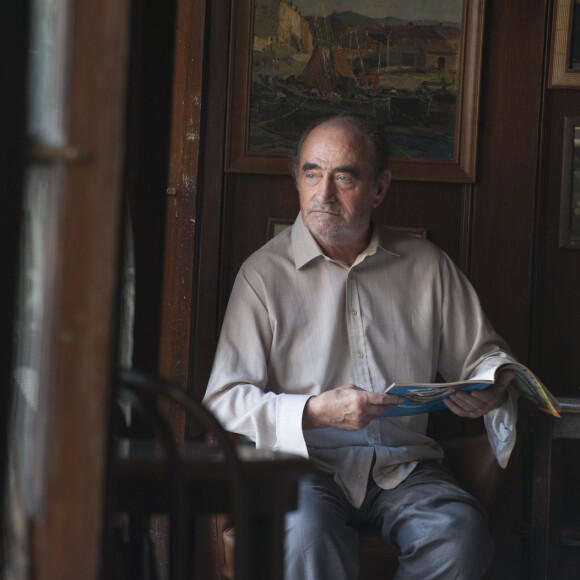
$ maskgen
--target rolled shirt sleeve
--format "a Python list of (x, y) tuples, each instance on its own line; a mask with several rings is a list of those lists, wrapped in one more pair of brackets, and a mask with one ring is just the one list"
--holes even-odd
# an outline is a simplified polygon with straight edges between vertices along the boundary
[(487, 413), (484, 417), (484, 422), (492, 449), (497, 459), (500, 466), (505, 469), (516, 442), (517, 403), (518, 395), (511, 387), (508, 387), (508, 396), (501, 406)]

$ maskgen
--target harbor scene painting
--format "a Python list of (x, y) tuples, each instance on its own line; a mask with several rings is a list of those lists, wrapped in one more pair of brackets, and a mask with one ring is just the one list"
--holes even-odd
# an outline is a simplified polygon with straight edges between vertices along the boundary
[(454, 160), (458, 117), (458, 89), (461, 85), (462, 32), (464, 1), (458, 0), (254, 0), (253, 37), (249, 94), (248, 150), (255, 152), (289, 153), (304, 128), (317, 118), (339, 113), (361, 115), (370, 119), (389, 134), (392, 158)]

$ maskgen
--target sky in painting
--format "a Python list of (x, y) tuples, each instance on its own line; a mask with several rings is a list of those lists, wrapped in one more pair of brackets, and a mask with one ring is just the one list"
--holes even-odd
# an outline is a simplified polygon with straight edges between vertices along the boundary
[[(339, 13), (351, 10), (367, 16), (381, 18), (391, 16), (411, 20), (427, 20), (460, 22), (463, 0), (324, 0), (326, 14), (330, 16), (335, 10)], [(302, 14), (311, 15), (316, 11), (317, 15), (322, 16), (322, 0), (294, 0), (295, 5)]]

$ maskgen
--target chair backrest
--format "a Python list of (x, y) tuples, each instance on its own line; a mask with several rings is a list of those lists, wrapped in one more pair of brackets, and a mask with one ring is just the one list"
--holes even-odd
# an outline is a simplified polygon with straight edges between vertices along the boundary
[[(188, 577), (187, 556), (192, 547), (187, 544), (189, 520), (189, 498), (180, 454), (166, 422), (157, 410), (156, 401), (160, 398), (168, 399), (182, 406), (189, 415), (201, 428), (204, 432), (210, 432), (214, 441), (221, 449), (229, 476), (232, 511), (235, 518), (237, 527), (243, 539), (247, 520), (245, 513), (246, 482), (242, 476), (241, 467), (236, 448), (234, 443), (213, 414), (183, 390), (154, 376), (134, 370), (121, 370), (118, 375), (119, 391), (145, 419), (162, 444), (169, 464), (169, 474), (172, 493), (170, 515), (171, 526), (170, 535), (170, 578), (177, 580), (184, 580)], [(237, 542), (235, 548), (235, 571), (246, 569), (246, 556), (241, 542)], [(149, 404), (152, 398), (154, 405), (152, 409)]]

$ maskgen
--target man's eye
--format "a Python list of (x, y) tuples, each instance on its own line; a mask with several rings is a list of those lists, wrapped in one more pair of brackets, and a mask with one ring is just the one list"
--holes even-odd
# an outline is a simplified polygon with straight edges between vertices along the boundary
[(342, 182), (340, 183), (348, 184), (353, 182), (353, 177), (347, 174), (342, 174), (337, 176), (337, 181)]

